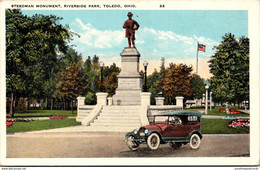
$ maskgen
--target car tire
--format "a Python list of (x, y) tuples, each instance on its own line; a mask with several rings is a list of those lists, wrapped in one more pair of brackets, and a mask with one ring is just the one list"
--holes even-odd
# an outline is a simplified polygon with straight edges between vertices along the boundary
[(190, 145), (191, 149), (198, 149), (200, 145), (201, 141), (199, 136), (197, 135), (199, 134), (193, 134), (190, 139)]
[(170, 142), (170, 146), (174, 149), (177, 149), (181, 147), (182, 145), (182, 143), (178, 142)]
[(149, 148), (149, 149), (154, 150), (155, 150), (159, 147), (160, 143), (160, 138), (158, 134), (154, 133), (152, 133), (147, 139), (147, 144)]
[(133, 142), (134, 137), (133, 136), (129, 136), (126, 141), (126, 143), (128, 147), (131, 151), (137, 151), (139, 146), (140, 145), (135, 142)]

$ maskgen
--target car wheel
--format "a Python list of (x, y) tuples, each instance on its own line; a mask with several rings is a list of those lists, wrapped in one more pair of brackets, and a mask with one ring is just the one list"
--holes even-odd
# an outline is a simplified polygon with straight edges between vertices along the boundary
[(170, 142), (170, 146), (174, 149), (177, 149), (181, 147), (182, 145), (182, 143), (178, 142)]
[(190, 147), (193, 149), (198, 149), (200, 145), (201, 139), (200, 141), (200, 137), (196, 134), (193, 134), (190, 139)]
[(129, 136), (131, 137), (128, 137), (126, 143), (128, 147), (131, 151), (135, 151), (138, 150), (139, 144), (138, 144), (135, 142), (133, 142), (134, 137), (133, 136)]
[(151, 150), (155, 150), (159, 147), (160, 143), (160, 137), (157, 135), (159, 134), (153, 133), (147, 138), (147, 144), (148, 146)]

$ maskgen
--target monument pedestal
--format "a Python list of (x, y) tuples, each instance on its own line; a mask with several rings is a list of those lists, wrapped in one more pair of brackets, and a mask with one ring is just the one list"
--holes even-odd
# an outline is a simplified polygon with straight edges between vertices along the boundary
[(125, 48), (121, 54), (121, 71), (119, 75), (117, 76), (118, 78), (118, 87), (114, 96), (113, 97), (113, 104), (116, 105), (141, 105), (141, 98), (140, 94), (142, 90), (142, 77), (139, 72), (139, 61), (140, 55), (136, 48)]

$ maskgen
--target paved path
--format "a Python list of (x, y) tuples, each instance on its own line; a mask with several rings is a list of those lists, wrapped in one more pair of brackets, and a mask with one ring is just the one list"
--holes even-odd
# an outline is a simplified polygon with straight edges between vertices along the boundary
[(225, 116), (221, 116), (211, 115), (202, 115), (202, 118), (205, 119), (225, 119)]
[(238, 111), (243, 112), (247, 114), (250, 114), (250, 110), (240, 110)]
[(113, 132), (59, 132), (53, 132), (16, 133), (18, 134), (7, 135), (7, 157), (10, 158), (75, 158), (120, 157), (236, 157), (238, 156), (249, 157), (249, 134), (233, 135), (204, 135), (199, 150), (191, 150), (188, 144), (183, 146), (177, 150), (172, 149), (168, 144), (161, 145), (156, 151), (149, 150), (146, 145), (141, 145), (137, 152), (133, 152), (129, 150), (124, 141), (124, 137), (125, 133)]

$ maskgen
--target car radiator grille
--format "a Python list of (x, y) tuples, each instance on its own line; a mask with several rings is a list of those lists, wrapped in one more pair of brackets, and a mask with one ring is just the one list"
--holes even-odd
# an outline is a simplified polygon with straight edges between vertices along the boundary
[(145, 132), (144, 134), (145, 128), (140, 128), (138, 132), (138, 134), (139, 138), (144, 139), (145, 137)]

